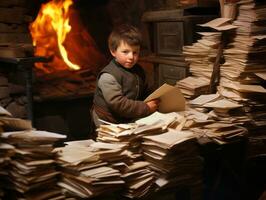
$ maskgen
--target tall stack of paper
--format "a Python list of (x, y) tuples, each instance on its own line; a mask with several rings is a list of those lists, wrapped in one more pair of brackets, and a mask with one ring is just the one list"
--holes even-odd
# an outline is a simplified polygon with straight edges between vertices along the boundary
[(198, 32), (202, 37), (195, 43), (191, 46), (183, 46), (183, 53), (185, 56), (185, 60), (190, 63), (189, 67), (192, 77), (184, 78), (186, 79), (176, 82), (182, 92), (186, 98), (193, 98), (200, 95), (208, 92), (210, 80), (213, 69), (213, 67), (218, 50), (219, 45), (221, 37), (221, 32)]
[(201, 177), (202, 161), (199, 155), (197, 147), (197, 143), (195, 137), (193, 133), (189, 131), (178, 131), (173, 129), (169, 129), (166, 133), (159, 134), (151, 136), (144, 136), (142, 146), (144, 156), (147, 161), (151, 163), (150, 168), (155, 171), (156, 175), (156, 181), (157, 189), (161, 189), (166, 187), (175, 186), (186, 186), (195, 184), (201, 184)]
[[(265, 111), (266, 107), (265, 98), (266, 88), (265, 90), (266, 58), (266, 30), (265, 26), (266, 14), (266, 1), (250, 0), (242, 0), (238, 2), (239, 11), (238, 15), (233, 24), (237, 26), (236, 33), (234, 41), (230, 43), (224, 52), (225, 62), (221, 67), (221, 74), (220, 85), (218, 89), (220, 94), (230, 99), (232, 99), (243, 105), (243, 114), (249, 117), (249, 122), (248, 126), (250, 137), (253, 137), (265, 135), (264, 131), (266, 127), (266, 115)], [(255, 141), (257, 139), (253, 138), (251, 139)]]
[[(142, 155), (140, 151), (141, 137), (144, 135), (149, 135), (157, 133), (161, 133), (163, 129), (164, 130), (162, 121), (158, 122), (147, 123), (143, 123), (147, 121), (146, 117), (143, 122), (142, 120), (139, 121), (139, 126), (134, 126), (137, 127), (131, 130), (133, 134), (132, 136), (136, 139), (134, 143), (131, 142), (128, 146), (123, 145), (124, 150), (120, 156), (123, 155), (127, 155), (127, 158), (124, 156), (123, 160), (113, 159), (108, 159), (105, 155), (103, 158), (103, 152), (99, 153), (101, 158), (109, 162), (113, 168), (119, 169), (122, 175), (121, 177), (125, 182), (125, 186), (122, 195), (131, 198), (140, 198), (145, 196), (149, 194), (153, 191), (154, 177), (154, 173), (147, 167), (150, 163), (143, 161)], [(103, 143), (96, 142), (93, 146), (97, 146), (103, 148)], [(111, 146), (122, 146), (118, 142), (114, 144), (108, 144)], [(128, 150), (125, 150), (125, 147), (127, 147)]]
[(125, 196), (132, 199), (139, 198), (141, 198), (148, 195), (149, 194), (153, 191), (154, 191), (154, 172), (148, 168), (148, 167), (150, 163), (145, 161), (138, 161), (134, 163), (133, 162), (123, 174), (122, 177), (125, 181), (125, 190), (123, 194)]
[[(12, 119), (12, 116), (10, 112), (7, 111), (7, 110), (0, 106), (0, 118), (2, 119), (0, 123), (0, 181), (0, 199), (4, 196), (5, 192), (6, 189), (10, 189), (11, 181), (9, 177), (9, 173), (10, 163), (11, 158), (14, 154), (14, 150), (15, 148), (14, 146), (7, 143), (1, 138), (1, 134), (8, 128), (9, 129), (11, 128), (12, 130), (12, 127), (6, 125), (8, 124), (7, 121), (11, 121), (9, 119), (13, 120)], [(3, 120), (6, 119), (8, 120)]]
[[(235, 29), (236, 36), (231, 32), (223, 33), (225, 37), (221, 37), (221, 33), (215, 34), (214, 32), (216, 42), (212, 45), (216, 51), (212, 54), (208, 55), (203, 53), (205, 49), (200, 50), (199, 48), (195, 50), (195, 47), (199, 46), (200, 40), (192, 46), (184, 47), (184, 53), (187, 61), (191, 62), (190, 68), (192, 75), (202, 78), (209, 78), (212, 71), (210, 67), (207, 74), (204, 67), (197, 67), (197, 63), (208, 60), (214, 61), (217, 53), (217, 47), (221, 39), (224, 39), (231, 33), (229, 42), (224, 49), (224, 53), (225, 63), (220, 66), (220, 84), (217, 89), (220, 95), (225, 98), (215, 100), (209, 103), (193, 106), (197, 111), (201, 111), (208, 115), (208, 119), (202, 120), (204, 115), (190, 113), (185, 127), (196, 127), (193, 130), (215, 140), (220, 143), (225, 143), (244, 135), (247, 132), (237, 125), (247, 126), (250, 134), (251, 132), (261, 135), (266, 126), (266, 114), (264, 111), (266, 107), (265, 98), (266, 91), (265, 87), (266, 69), (265, 65), (266, 57), (266, 31), (265, 27), (266, 11), (266, 2), (255, 0), (240, 0), (238, 3), (239, 9), (238, 16), (232, 25), (230, 19), (226, 18), (218, 18), (200, 26), (213, 28), (217, 31), (222, 31)], [(188, 94), (194, 94), (183, 90), (187, 93), (186, 98), (192, 98)], [(182, 84), (189, 85), (188, 81)], [(210, 66), (213, 67), (213, 61)], [(207, 45), (206, 41), (202, 42)], [(200, 58), (197, 59), (198, 54)]]
[(88, 198), (101, 195), (108, 194), (108, 192), (115, 191), (119, 190), (124, 185), (124, 181), (121, 178), (121, 173), (116, 169), (112, 168), (110, 164), (105, 161), (109, 161), (114, 164), (116, 161), (121, 163), (121, 159), (118, 157), (125, 158), (121, 153), (124, 149), (125, 145), (115, 145), (103, 143), (98, 143), (91, 140), (85, 140), (83, 141), (77, 141), (67, 142), (68, 145), (64, 147), (58, 148), (56, 150), (59, 156), (60, 171), (62, 171), (62, 178), (58, 185), (62, 187), (65, 193), (65, 195), (71, 197)]
[(163, 118), (156, 118), (155, 121), (150, 119), (145, 118), (145, 119), (138, 121), (138, 123), (130, 124), (115, 124), (101, 125), (98, 130), (99, 136), (96, 141), (102, 141), (110, 143), (110, 145), (123, 145), (127, 148), (121, 153), (127, 155), (127, 159), (123, 158), (124, 162), (117, 160), (117, 163), (113, 163), (108, 160), (112, 167), (119, 169), (122, 175), (122, 178), (125, 182), (125, 186), (123, 191), (123, 195), (130, 198), (139, 198), (147, 195), (154, 190), (152, 186), (154, 183), (153, 173), (147, 167), (148, 163), (143, 161), (143, 156), (141, 152), (140, 147), (142, 140), (142, 136), (147, 135), (152, 135), (158, 133), (164, 132), (169, 124), (172, 122), (173, 124), (175, 119), (173, 116), (171, 121), (168, 119), (164, 121)]
[(185, 56), (185, 60), (189, 62), (190, 64), (190, 72), (191, 72), (193, 76), (200, 77), (205, 77), (206, 79), (210, 79), (213, 67), (213, 65), (218, 49), (217, 51), (220, 42), (221, 34), (220, 32), (200, 32), (199, 34), (203, 37), (191, 46), (184, 46), (183, 49), (183, 53)]
[(55, 155), (52, 151), (54, 142), (55, 142), (66, 137), (66, 136), (54, 133), (44, 131), (28, 130), (23, 131), (3, 132), (1, 136), (7, 143), (12, 144), (15, 148), (15, 153), (10, 162), (9, 177), (11, 179), (12, 185), (11, 189), (15, 191), (13, 193), (16, 199), (49, 199), (51, 198), (64, 199), (64, 197), (61, 193), (61, 190), (56, 186), (57, 180), (57, 176), (59, 173), (55, 168), (55, 162), (54, 157)]

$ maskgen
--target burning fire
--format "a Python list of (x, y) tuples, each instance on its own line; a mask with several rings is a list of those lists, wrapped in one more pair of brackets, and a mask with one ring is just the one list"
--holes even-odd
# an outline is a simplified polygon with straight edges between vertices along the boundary
[(47, 73), (50, 73), (56, 70), (64, 70), (68, 69), (73, 70), (78, 70), (87, 65), (96, 68), (105, 58), (97, 49), (94, 41), (85, 29), (80, 24), (78, 16), (71, 7), (73, 0), (52, 0), (47, 3), (42, 5), (37, 17), (34, 22), (30, 24), (30, 30), (35, 48), (35, 56), (43, 56), (52, 58), (52, 61), (48, 63), (36, 63), (35, 66), (39, 69)]

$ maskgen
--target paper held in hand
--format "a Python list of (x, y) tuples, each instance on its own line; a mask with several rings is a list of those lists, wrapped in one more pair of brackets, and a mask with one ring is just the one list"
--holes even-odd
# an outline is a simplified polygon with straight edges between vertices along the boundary
[(160, 99), (159, 112), (165, 113), (170, 112), (181, 111), (185, 110), (185, 99), (183, 95), (177, 86), (173, 86), (166, 83), (157, 89), (144, 100), (144, 102), (147, 102), (156, 99)]

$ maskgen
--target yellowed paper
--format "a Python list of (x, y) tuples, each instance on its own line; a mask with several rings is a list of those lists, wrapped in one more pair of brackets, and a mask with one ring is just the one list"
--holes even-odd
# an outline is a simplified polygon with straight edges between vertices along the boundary
[(266, 72), (264, 73), (255, 73), (255, 75), (256, 75), (264, 80), (266, 80)]
[(156, 99), (160, 99), (159, 112), (165, 113), (170, 112), (181, 111), (185, 110), (185, 99), (183, 95), (177, 86), (172, 86), (168, 84), (164, 83), (161, 87), (156, 90), (143, 101), (147, 102)]

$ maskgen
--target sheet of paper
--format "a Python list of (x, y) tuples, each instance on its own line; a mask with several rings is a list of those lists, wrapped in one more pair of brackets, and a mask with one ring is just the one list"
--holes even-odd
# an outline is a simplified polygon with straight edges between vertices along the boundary
[(0, 115), (7, 116), (11, 117), (13, 115), (1, 106), (0, 107)]
[(178, 131), (171, 129), (169, 129), (168, 132), (162, 134), (149, 136), (144, 136), (144, 141), (152, 141), (156, 143), (161, 145), (162, 148), (167, 147), (167, 148), (171, 148), (173, 146), (178, 143), (180, 143), (186, 140), (188, 140), (194, 137), (193, 133), (189, 131)]
[(147, 102), (154, 99), (160, 99), (159, 112), (165, 113), (170, 112), (181, 111), (185, 110), (185, 99), (183, 95), (177, 86), (173, 86), (165, 83), (161, 87), (156, 90), (143, 101)]
[(255, 75), (256, 75), (264, 80), (266, 80), (266, 72), (264, 73), (255, 73)]
[(220, 95), (217, 93), (215, 94), (202, 95), (190, 101), (190, 104), (197, 105), (202, 105), (209, 102), (219, 98)]
[(231, 18), (217, 18), (204, 24), (200, 24), (200, 26), (205, 27), (209, 27), (220, 31), (223, 30), (228, 30), (237, 28), (238, 27), (230, 24)]
[(154, 124), (160, 120), (166, 123), (167, 125), (175, 120), (180, 120), (183, 116), (181, 114), (174, 112), (164, 114), (157, 111), (152, 114), (146, 117), (140, 119), (136, 121), (137, 124), (142, 125), (150, 125)]
[(225, 109), (232, 109), (242, 107), (242, 105), (240, 104), (235, 103), (226, 99), (221, 99), (223, 100), (218, 100), (213, 102), (207, 103), (202, 106), (207, 107), (216, 108)]

